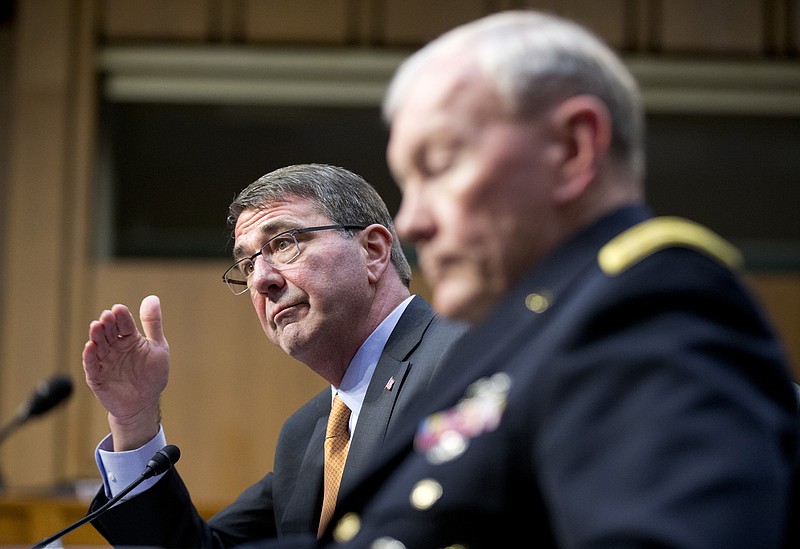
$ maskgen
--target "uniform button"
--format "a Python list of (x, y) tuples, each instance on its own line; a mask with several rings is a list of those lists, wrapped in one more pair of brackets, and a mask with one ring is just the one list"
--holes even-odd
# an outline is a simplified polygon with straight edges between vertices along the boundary
[(406, 546), (401, 542), (395, 539), (388, 537), (383, 537), (374, 541), (369, 549), (406, 549)]
[(334, 540), (340, 543), (348, 542), (358, 534), (361, 525), (359, 516), (355, 513), (350, 512), (344, 515), (338, 522), (333, 532), (333, 536)]
[(526, 298), (525, 303), (527, 308), (533, 312), (538, 313), (542, 313), (546, 311), (550, 306), (549, 299), (545, 295), (537, 293), (530, 293)]
[(442, 486), (437, 482), (431, 479), (425, 479), (418, 482), (414, 487), (411, 493), (410, 500), (413, 507), (418, 510), (423, 511), (428, 509), (438, 501), (442, 495), (443, 491)]

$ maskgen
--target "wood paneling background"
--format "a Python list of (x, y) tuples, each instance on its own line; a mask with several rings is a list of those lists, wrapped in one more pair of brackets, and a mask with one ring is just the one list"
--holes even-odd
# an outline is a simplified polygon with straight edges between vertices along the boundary
[[(110, 44), (251, 45), (258, 48), (279, 45), (388, 48), (415, 47), (454, 25), (499, 9), (525, 7), (549, 9), (581, 20), (625, 52), (651, 55), (674, 54), (688, 57), (731, 56), (796, 62), (800, 36), (800, 2), (784, 0), (608, 0), (519, 1), (507, 0), (96, 0), (20, 0), (13, 20), (3, 23), (0, 38), (0, 252), (0, 418), (8, 418), (40, 380), (56, 372), (69, 373), (77, 383), (75, 394), (65, 408), (24, 428), (0, 447), (0, 468), (10, 489), (44, 488), (83, 477), (96, 478), (93, 447), (106, 432), (105, 416), (82, 381), (80, 355), (89, 322), (113, 303), (122, 301), (136, 310), (142, 297), (153, 292), (162, 298), (165, 331), (171, 345), (173, 359), (170, 383), (163, 400), (166, 436), (182, 448), (184, 456), (179, 466), (197, 501), (209, 505), (225, 503), (271, 468), (275, 441), (284, 418), (325, 383), (265, 340), (247, 298), (233, 298), (218, 280), (225, 261), (98, 261), (89, 248), (95, 217), (92, 204), (98, 98), (93, 58), (98, 48)], [(750, 276), (785, 339), (796, 366), (800, 361), (800, 276), (796, 273)]]

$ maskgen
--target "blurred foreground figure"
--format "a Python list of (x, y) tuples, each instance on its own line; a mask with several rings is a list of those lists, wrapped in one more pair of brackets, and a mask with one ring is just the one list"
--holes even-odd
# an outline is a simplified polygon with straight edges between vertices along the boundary
[(438, 313), (473, 324), (434, 379), (416, 422), (387, 446), (355, 489), (344, 492), (325, 539), (350, 547), (432, 548), (436, 547), (683, 548), (797, 548), (799, 416), (786, 358), (772, 329), (736, 274), (739, 252), (708, 229), (681, 218), (654, 218), (643, 202), (643, 112), (637, 84), (618, 58), (594, 36), (569, 21), (533, 12), (506, 12), (452, 30), (410, 58), (397, 73), (384, 104), (391, 131), (387, 159), (404, 196), (395, 224), (400, 237), (414, 243)]

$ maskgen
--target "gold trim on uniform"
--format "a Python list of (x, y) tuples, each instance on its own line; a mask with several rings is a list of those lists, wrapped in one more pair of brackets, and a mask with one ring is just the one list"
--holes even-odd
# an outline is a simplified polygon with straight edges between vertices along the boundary
[(598, 262), (602, 270), (609, 276), (618, 275), (645, 258), (662, 249), (670, 247), (684, 247), (694, 249), (733, 269), (739, 268), (744, 261), (738, 249), (709, 229), (697, 223), (678, 217), (656, 217), (643, 222), (625, 231), (607, 243), (598, 254)]

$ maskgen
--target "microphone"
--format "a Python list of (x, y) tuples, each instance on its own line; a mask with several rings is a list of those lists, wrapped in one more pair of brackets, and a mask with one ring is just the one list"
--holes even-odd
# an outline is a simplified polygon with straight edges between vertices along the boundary
[(57, 375), (49, 380), (41, 382), (26, 404), (21, 407), (17, 414), (26, 419), (40, 415), (52, 409), (70, 396), (73, 389), (73, 384), (69, 377), (62, 375)]
[(13, 417), (0, 431), (0, 443), (19, 427), (31, 418), (41, 415), (51, 410), (71, 395), (73, 387), (71, 379), (64, 375), (56, 375), (50, 379), (40, 382), (33, 394), (29, 397), (28, 401), (20, 406)]
[(139, 477), (102, 506), (86, 516), (51, 536), (42, 540), (29, 549), (41, 549), (89, 521), (93, 520), (103, 514), (121, 499), (145, 480), (152, 477), (166, 472), (173, 467), (180, 457), (180, 451), (178, 447), (173, 445), (166, 445), (155, 454), (148, 463)]

